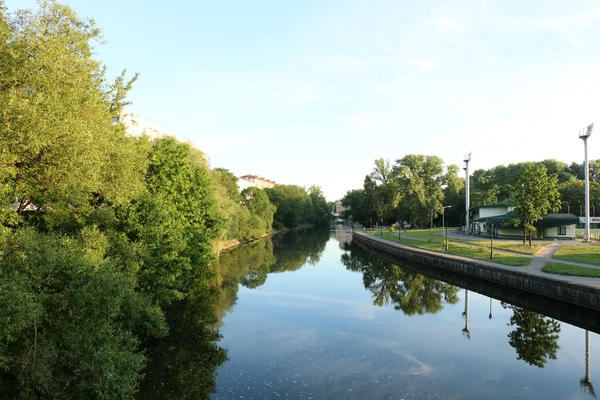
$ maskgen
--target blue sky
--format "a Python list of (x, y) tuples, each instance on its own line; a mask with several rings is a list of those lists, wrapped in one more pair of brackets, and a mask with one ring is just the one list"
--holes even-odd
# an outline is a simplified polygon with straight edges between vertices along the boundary
[[(464, 154), (473, 151), (471, 169), (489, 168), (499, 164), (553, 158), (567, 162), (583, 162), (583, 145), (576, 132), (593, 121), (599, 125), (589, 141), (589, 158), (600, 158), (600, 3), (595, 0), (555, 0), (343, 1), (245, 1), (65, 0), (82, 16), (93, 18), (104, 33), (105, 44), (97, 48), (98, 57), (106, 63), (112, 76), (124, 68), (141, 75), (130, 95), (131, 111), (163, 126), (207, 153), (212, 167), (226, 167), (237, 175), (257, 174), (285, 184), (320, 185), (329, 201), (342, 197), (347, 190), (360, 187), (378, 157), (395, 160), (411, 153), (438, 155), (447, 163), (460, 165)], [(5, 0), (9, 10), (37, 6), (33, 0)]]

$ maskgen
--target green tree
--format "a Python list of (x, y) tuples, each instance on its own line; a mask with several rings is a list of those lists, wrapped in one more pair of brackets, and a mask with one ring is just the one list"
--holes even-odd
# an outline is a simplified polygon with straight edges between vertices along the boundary
[(182, 297), (181, 286), (196, 273), (197, 269), (206, 264), (214, 257), (211, 245), (211, 241), (219, 236), (225, 225), (225, 220), (219, 212), (213, 196), (213, 187), (206, 167), (192, 162), (189, 158), (191, 145), (177, 142), (174, 138), (166, 137), (155, 142), (148, 156), (149, 162), (146, 178), (147, 192), (135, 200), (132, 205), (120, 214), (120, 218), (122, 229), (131, 241), (137, 244), (140, 250), (140, 265), (139, 280), (140, 288), (146, 293), (154, 297), (158, 304), (166, 304), (174, 299)]
[(515, 306), (502, 303), (502, 307), (513, 310), (513, 314), (508, 325), (516, 327), (513, 331), (508, 334), (509, 339), (509, 343), (517, 352), (517, 358), (540, 368), (544, 367), (548, 359), (556, 359), (556, 353), (559, 348), (558, 341), (561, 328), (560, 323), (552, 319), (531, 311)]
[(142, 178), (145, 167), (144, 153), (138, 149), (138, 140), (126, 137), (124, 126), (112, 123), (113, 111), (119, 109), (123, 97), (133, 81), (126, 82), (122, 76), (110, 85), (105, 84), (104, 69), (93, 57), (94, 45), (100, 39), (100, 33), (91, 20), (82, 20), (68, 7), (60, 5), (54, 1), (42, 1), (38, 11), (19, 10), (10, 18), (2, 11), (0, 28), (3, 39), (0, 43), (0, 180), (1, 207), (6, 220), (12, 203), (17, 199), (16, 213), (20, 215), (32, 209), (47, 211), (45, 217), (87, 212), (89, 199), (94, 196), (114, 204), (124, 204), (144, 190)]
[(473, 205), (480, 205), (493, 204), (498, 202), (498, 195), (501, 189), (495, 179), (494, 170), (477, 169), (472, 175), (470, 179), (471, 187), (471, 198), (470, 200)]
[(429, 222), (438, 215), (442, 207), (443, 196), (443, 192), (442, 188), (446, 183), (448, 176), (444, 173), (443, 160), (436, 156), (430, 156), (410, 154), (396, 161), (395, 169), (399, 179), (401, 190), (404, 194), (404, 200), (401, 204), (402, 209), (405, 210), (411, 221), (415, 221), (420, 225), (429, 225)]
[(523, 243), (525, 244), (527, 231), (529, 234), (529, 244), (531, 247), (531, 233), (535, 228), (534, 223), (542, 218), (542, 216), (552, 210), (558, 210), (560, 207), (560, 193), (558, 189), (558, 181), (556, 175), (548, 175), (545, 166), (540, 163), (524, 163), (513, 186), (513, 190), (517, 203), (515, 210), (519, 216), (518, 221), (523, 225), (524, 229)]
[(273, 221), (276, 210), (276, 207), (270, 202), (265, 190), (254, 187), (250, 187), (243, 190), (242, 193), (243, 204), (249, 211), (249, 215), (257, 217), (258, 230), (252, 237), (258, 237), (272, 230)]
[(314, 222), (315, 226), (323, 226), (328, 225), (332, 218), (331, 210), (326, 200), (320, 187), (315, 185), (309, 187), (308, 192), (311, 202), (313, 208)]
[(271, 203), (276, 206), (276, 211), (274, 217), (275, 222), (274, 226), (279, 229), (283, 227), (293, 229), (305, 225), (311, 225), (315, 223), (315, 219), (312, 202), (305, 188), (295, 185), (279, 185), (272, 188), (265, 189)]
[(3, 398), (129, 398), (135, 393), (146, 360), (132, 331), (132, 319), (152, 319), (165, 330), (161, 315), (148, 313), (129, 276), (122, 273), (120, 265), (107, 257), (107, 240), (100, 232), (91, 230), (74, 239), (54, 234), (40, 234), (29, 227), (17, 231), (5, 242), (0, 271), (0, 311), (3, 323), (0, 331), (0, 393)]

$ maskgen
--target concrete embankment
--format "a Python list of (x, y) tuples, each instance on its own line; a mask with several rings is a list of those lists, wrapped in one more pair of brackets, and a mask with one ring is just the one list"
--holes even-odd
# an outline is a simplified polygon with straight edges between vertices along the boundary
[(576, 279), (560, 276), (548, 276), (521, 271), (516, 267), (511, 267), (482, 260), (478, 260), (411, 247), (379, 238), (361, 231), (354, 231), (352, 240), (369, 251), (383, 255), (391, 256), (401, 264), (401, 260), (406, 260), (482, 280), (514, 289), (540, 295), (597, 311), (600, 311), (600, 279)]

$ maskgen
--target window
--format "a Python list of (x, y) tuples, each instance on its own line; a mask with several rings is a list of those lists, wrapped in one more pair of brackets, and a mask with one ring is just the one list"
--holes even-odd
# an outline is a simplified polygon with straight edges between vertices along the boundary
[(566, 235), (566, 227), (562, 226), (564, 227), (558, 227), (558, 235)]

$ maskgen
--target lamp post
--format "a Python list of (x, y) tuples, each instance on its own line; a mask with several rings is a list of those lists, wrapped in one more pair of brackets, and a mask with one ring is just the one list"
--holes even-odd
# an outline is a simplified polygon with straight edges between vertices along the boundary
[(584, 242), (587, 243), (590, 241), (590, 221), (589, 198), (589, 166), (588, 162), (587, 141), (592, 132), (594, 124), (593, 123), (585, 128), (579, 131), (579, 138), (584, 141), (585, 162), (584, 166), (585, 172), (585, 219)]
[(493, 259), (493, 242), (494, 230), (494, 226), (495, 225), (491, 224), (490, 245), (490, 259)]
[(469, 154), (463, 157), (463, 160), (465, 164), (466, 177), (465, 180), (466, 203), (465, 209), (466, 211), (466, 224), (465, 235), (469, 235), (469, 213), (470, 203), (469, 199), (470, 197), (469, 186), (470, 188), (469, 181), (469, 163), (471, 159), (471, 151)]
[(442, 212), (443, 220), (443, 228), (445, 232), (445, 250), (448, 251), (448, 241), (447, 230), (445, 224), (445, 209), (447, 208), (451, 208), (451, 206), (443, 206), (443, 214)]

